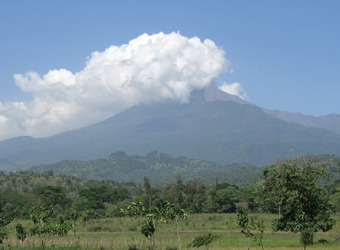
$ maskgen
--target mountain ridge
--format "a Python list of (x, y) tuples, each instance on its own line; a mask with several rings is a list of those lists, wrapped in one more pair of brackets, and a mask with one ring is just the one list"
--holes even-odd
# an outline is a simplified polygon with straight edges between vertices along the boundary
[(65, 132), (51, 137), (43, 138), (20, 137), (10, 139), (0, 142), (0, 159), (4, 162), (14, 163), (13, 168), (25, 169), (31, 166), (65, 160), (89, 160), (104, 157), (115, 151), (123, 151), (131, 155), (144, 155), (153, 151), (158, 151), (175, 156), (183, 156), (195, 159), (212, 161), (224, 164), (230, 164), (236, 162), (245, 162), (257, 165), (269, 164), (278, 158), (289, 157), (304, 154), (333, 154), (338, 155), (340, 151), (340, 135), (324, 129), (316, 128), (307, 128), (295, 123), (287, 122), (273, 117), (255, 105), (247, 102), (236, 96), (230, 95), (218, 90), (216, 85), (203, 90), (193, 91), (191, 101), (187, 103), (177, 103), (169, 101), (160, 103), (134, 106), (106, 120), (84, 128)]
[(320, 128), (326, 129), (338, 134), (340, 134), (340, 115), (338, 114), (330, 114), (322, 116), (319, 116), (305, 115), (301, 113), (295, 113), (284, 111), (275, 110), (263, 109), (264, 111), (275, 118), (280, 119), (284, 121), (296, 123), (301, 125), (305, 127), (309, 127)]

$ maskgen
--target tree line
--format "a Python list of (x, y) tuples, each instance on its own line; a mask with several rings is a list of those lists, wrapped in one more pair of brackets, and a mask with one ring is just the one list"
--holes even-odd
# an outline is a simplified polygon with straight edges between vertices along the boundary
[[(143, 201), (147, 209), (158, 204), (165, 200), (186, 211), (188, 213), (235, 213), (238, 206), (246, 207), (249, 212), (279, 213), (279, 208), (263, 198), (263, 192), (258, 189), (261, 181), (254, 185), (246, 185), (242, 187), (227, 183), (218, 183), (218, 177), (213, 185), (205, 185), (199, 178), (183, 181), (180, 175), (162, 186), (152, 185), (149, 177), (144, 177), (144, 183), (120, 183), (109, 181), (88, 180), (64, 175), (54, 175), (52, 171), (42, 173), (31, 171), (21, 171), (7, 174), (0, 172), (0, 209), (1, 213), (12, 212), (18, 218), (29, 218), (28, 210), (35, 204), (53, 205), (58, 211), (65, 211), (75, 204), (81, 209), (93, 209), (99, 217), (112, 216), (120, 216), (120, 206), (133, 201)], [(323, 185), (322, 188), (329, 198), (329, 202), (336, 211), (340, 211), (340, 178), (331, 184)]]
[[(113, 181), (88, 180), (64, 175), (54, 175), (52, 171), (41, 173), (30, 171), (11, 172), (7, 174), (0, 172), (0, 183), (2, 188), (0, 194), (0, 209), (3, 226), (7, 225), (9, 218), (33, 218), (35, 211), (39, 222), (39, 210), (43, 215), (49, 212), (48, 208), (54, 208), (50, 215), (56, 220), (59, 213), (67, 214), (69, 222), (73, 212), (82, 213), (91, 210), (89, 217), (109, 217), (122, 216), (121, 209), (132, 203), (144, 205), (145, 213), (152, 214), (152, 211), (162, 208), (166, 204), (170, 204), (174, 211), (184, 211), (188, 214), (193, 213), (236, 213), (238, 208), (244, 209), (248, 212), (273, 213), (279, 214), (279, 218), (273, 222), (273, 230), (301, 232), (301, 242), (308, 244), (313, 241), (313, 233), (319, 230), (327, 231), (335, 224), (331, 219), (331, 213), (340, 211), (340, 179), (326, 185), (321, 180), (330, 178), (330, 174), (326, 170), (329, 162), (321, 162), (309, 157), (303, 157), (298, 159), (279, 161), (262, 169), (262, 179), (255, 185), (246, 185), (242, 187), (227, 183), (219, 183), (217, 177), (214, 184), (206, 185), (198, 178), (183, 181), (180, 175), (162, 186), (153, 186), (149, 178), (144, 176), (143, 183), (117, 183)], [(247, 223), (242, 223), (245, 232)], [(46, 208), (46, 212), (41, 212), (41, 208)]]

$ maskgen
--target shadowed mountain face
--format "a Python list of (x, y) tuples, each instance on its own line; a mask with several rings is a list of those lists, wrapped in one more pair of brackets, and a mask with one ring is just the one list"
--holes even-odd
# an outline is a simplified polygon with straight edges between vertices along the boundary
[(284, 111), (272, 110), (268, 110), (264, 109), (264, 111), (273, 117), (276, 118), (283, 120), (283, 121), (292, 122), (299, 124), (305, 127), (309, 127), (322, 128), (329, 130), (336, 133), (340, 135), (340, 115), (338, 114), (331, 114), (324, 116), (317, 117), (304, 115), (300, 113), (292, 113)]
[(99, 123), (82, 129), (71, 131), (47, 138), (35, 139), (28, 137), (21, 137), (7, 140), (0, 142), (0, 158), (4, 162), (11, 162), (20, 168), (67, 159), (80, 159), (85, 160), (105, 157), (114, 151), (123, 151), (129, 154), (145, 155), (153, 150), (176, 156), (181, 156), (217, 162), (224, 164), (236, 162), (246, 162), (257, 165), (267, 164), (278, 158), (294, 156), (304, 154), (340, 154), (340, 136), (324, 129), (308, 128), (274, 118), (260, 108), (248, 103), (237, 97), (220, 92), (214, 87), (209, 95), (207, 90), (194, 92), (190, 103), (181, 104), (172, 102), (166, 102), (133, 107), (109, 119)]

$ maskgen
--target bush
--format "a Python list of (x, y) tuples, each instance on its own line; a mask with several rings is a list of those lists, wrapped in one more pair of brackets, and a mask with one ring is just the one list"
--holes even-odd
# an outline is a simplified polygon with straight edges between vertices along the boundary
[(206, 235), (196, 237), (192, 243), (193, 248), (194, 247), (198, 247), (205, 246), (207, 247), (211, 242), (212, 244), (213, 240), (217, 237), (211, 234), (208, 234)]
[(129, 248), (127, 249), (132, 250), (138, 250), (137, 246), (135, 245), (129, 245)]
[(16, 233), (17, 239), (22, 240), (20, 241), (24, 241), (26, 239), (27, 235), (26, 231), (21, 224), (17, 224), (16, 227)]

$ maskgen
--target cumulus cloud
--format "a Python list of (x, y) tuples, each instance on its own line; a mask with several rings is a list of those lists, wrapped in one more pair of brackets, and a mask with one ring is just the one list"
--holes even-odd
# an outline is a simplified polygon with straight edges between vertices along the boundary
[(188, 101), (192, 90), (203, 88), (227, 68), (228, 62), (224, 56), (224, 51), (216, 46), (214, 42), (207, 39), (203, 41), (196, 37), (188, 38), (176, 33), (165, 34), (160, 33), (152, 35), (144, 34), (126, 44), (119, 46), (111, 46), (102, 52), (94, 51), (89, 58), (83, 70), (73, 73), (66, 69), (52, 70), (42, 76), (35, 72), (14, 75), (14, 80), (21, 90), (32, 94), (33, 98), (30, 102), (18, 102), (0, 103), (0, 140), (15, 136), (26, 135), (37, 137), (49, 136), (66, 130), (78, 128), (103, 120), (134, 105), (169, 100), (184, 102)]
[(223, 84), (219, 86), (219, 89), (229, 94), (235, 95), (240, 97), (242, 99), (248, 99), (247, 94), (245, 93), (243, 88), (240, 83), (236, 82), (229, 84), (225, 82)]

